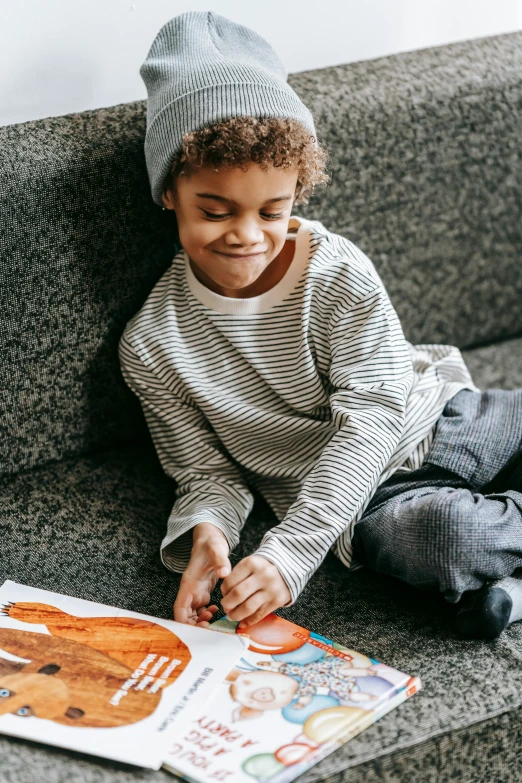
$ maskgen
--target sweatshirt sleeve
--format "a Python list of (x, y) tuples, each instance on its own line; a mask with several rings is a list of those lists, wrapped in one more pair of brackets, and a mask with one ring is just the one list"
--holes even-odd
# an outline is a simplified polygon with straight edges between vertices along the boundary
[(217, 526), (225, 535), (231, 551), (238, 544), (240, 531), (254, 505), (254, 497), (245, 482), (237, 465), (230, 457), (207, 419), (190, 399), (184, 399), (165, 385), (154, 370), (142, 360), (124, 332), (119, 344), (119, 361), (124, 380), (139, 399), (155, 448), (164, 471), (177, 482), (177, 498), (168, 519), (167, 532), (161, 544), (160, 553), (163, 564), (172, 571), (182, 572), (187, 566), (192, 546), (192, 528), (199, 523), (208, 522)]
[(352, 305), (333, 318), (329, 328), (330, 348), (329, 378), (332, 390), (329, 398), (333, 424), (336, 431), (307, 475), (297, 499), (289, 508), (282, 522), (267, 532), (255, 554), (263, 556), (277, 566), (289, 588), (292, 598), (288, 605), (292, 605), (333, 544), (345, 530), (351, 530), (358, 511), (376, 488), (380, 476), (399, 441), (403, 430), (408, 396), (414, 380), (414, 372), (409, 350), (399, 319), (382, 285), (365, 294)]

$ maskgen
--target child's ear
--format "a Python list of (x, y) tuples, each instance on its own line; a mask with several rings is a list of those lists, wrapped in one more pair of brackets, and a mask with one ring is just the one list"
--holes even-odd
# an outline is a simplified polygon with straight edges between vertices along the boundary
[(162, 200), (165, 208), (170, 210), (175, 211), (175, 208), (171, 193), (169, 192), (165, 192), (165, 190), (162, 194)]

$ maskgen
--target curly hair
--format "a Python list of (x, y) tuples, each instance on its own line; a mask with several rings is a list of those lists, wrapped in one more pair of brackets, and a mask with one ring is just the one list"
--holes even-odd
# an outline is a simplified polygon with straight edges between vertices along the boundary
[(256, 162), (264, 171), (270, 166), (287, 168), (297, 164), (298, 174), (295, 205), (306, 204), (313, 193), (316, 185), (327, 185), (331, 177), (325, 172), (329, 157), (327, 150), (319, 142), (314, 146), (314, 138), (300, 122), (289, 118), (241, 116), (222, 120), (184, 135), (181, 149), (177, 152), (163, 186), (163, 193), (171, 191), (176, 178), (183, 174), (189, 175), (201, 167), (211, 167), (215, 170), (225, 167), (238, 167), (244, 169), (249, 162)]

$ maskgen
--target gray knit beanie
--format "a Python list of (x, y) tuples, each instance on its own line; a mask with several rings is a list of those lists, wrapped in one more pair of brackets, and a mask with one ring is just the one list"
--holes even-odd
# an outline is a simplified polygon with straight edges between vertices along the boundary
[(144, 149), (153, 201), (163, 207), (162, 197), (163, 185), (175, 155), (182, 146), (183, 134), (231, 117), (243, 116), (292, 118), (300, 122), (316, 140), (314, 122), (310, 112), (287, 82), (286, 69), (271, 45), (256, 32), (213, 12), (185, 12), (168, 21), (159, 31), (139, 72), (147, 89), (147, 127)]

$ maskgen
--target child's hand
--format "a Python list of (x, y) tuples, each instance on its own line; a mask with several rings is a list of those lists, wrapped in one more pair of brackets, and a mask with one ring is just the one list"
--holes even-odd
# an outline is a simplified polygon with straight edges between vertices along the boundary
[(256, 623), (275, 610), (287, 604), (291, 599), (290, 591), (276, 566), (265, 558), (261, 556), (252, 555), (241, 560), (224, 580), (221, 587), (223, 597), (221, 603), (229, 619), (235, 621), (240, 621), (239, 628), (247, 627)]
[(224, 534), (213, 523), (201, 523), (193, 528), (193, 545), (190, 559), (186, 569), (183, 574), (179, 590), (174, 605), (174, 619), (179, 622), (202, 626), (209, 626), (209, 622), (218, 609), (216, 605), (208, 606), (210, 595), (219, 579), (230, 574), (229, 547)]

